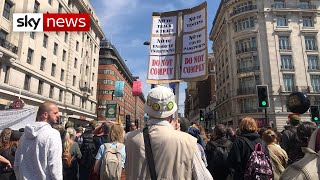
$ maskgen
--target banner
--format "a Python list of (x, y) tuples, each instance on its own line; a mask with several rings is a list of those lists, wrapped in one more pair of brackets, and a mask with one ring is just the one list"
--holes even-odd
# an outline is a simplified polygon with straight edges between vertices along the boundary
[(117, 105), (116, 101), (107, 101), (106, 110), (106, 117), (107, 121), (109, 119), (114, 119), (115, 121), (116, 117), (116, 109)]
[(36, 121), (36, 117), (37, 111), (36, 111), (32, 109), (13, 109), (11, 110), (1, 110), (0, 113), (0, 131), (1, 131), (5, 128), (10, 128), (14, 130), (19, 130), (20, 128), (24, 128), (27, 124), (31, 124), (35, 122)]
[(152, 27), (150, 40), (148, 70), (147, 79), (147, 83), (154, 84), (163, 84), (173, 82), (180, 82), (181, 80), (190, 81), (198, 81), (206, 79), (208, 75), (208, 71), (207, 64), (208, 60), (207, 43), (207, 3), (205, 2), (194, 8), (168, 12), (154, 12), (152, 18)]

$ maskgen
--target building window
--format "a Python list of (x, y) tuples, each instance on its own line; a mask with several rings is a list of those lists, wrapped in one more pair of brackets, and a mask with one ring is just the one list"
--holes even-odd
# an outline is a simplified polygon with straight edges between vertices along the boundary
[(54, 86), (50, 85), (49, 96), (49, 98), (53, 98), (54, 90)]
[(247, 29), (253, 28), (255, 25), (254, 17), (247, 17), (249, 18), (245, 18), (240, 20), (235, 23), (235, 30), (236, 32), (241, 31)]
[(38, 13), (39, 12), (39, 8), (40, 4), (38, 1), (35, 1), (33, 13)]
[(30, 32), (30, 37), (31, 39), (35, 39), (35, 32)]
[(274, 0), (274, 2), (273, 7), (276, 8), (284, 8), (285, 6), (284, 0)]
[(1, 29), (0, 32), (0, 38), (6, 40), (7, 38), (8, 33), (5, 31)]
[(53, 52), (54, 55), (57, 55), (58, 48), (58, 44), (56, 43), (54, 43), (54, 47)]
[(4, 83), (8, 84), (10, 75), (10, 66), (6, 66), (5, 72)]
[(45, 33), (44, 35), (43, 42), (43, 47), (47, 48), (48, 41), (48, 37)]
[(92, 86), (91, 89), (91, 95), (93, 95), (94, 88)]
[(94, 53), (96, 53), (97, 46), (95, 44), (94, 49)]
[(303, 27), (314, 27), (313, 18), (310, 16), (303, 16)]
[(316, 41), (314, 36), (305, 36), (305, 40), (306, 50), (317, 50)]
[(312, 87), (313, 87), (313, 91), (316, 92), (320, 92), (320, 75), (310, 75)]
[(319, 67), (318, 56), (316, 55), (309, 55), (307, 56), (308, 60), (308, 69), (314, 70), (316, 69), (320, 69)]
[(292, 92), (294, 89), (294, 75), (284, 74), (283, 77), (284, 87), (284, 91), (288, 92)]
[(62, 61), (65, 61), (66, 57), (66, 52), (67, 51), (63, 50)]
[(94, 58), (93, 63), (93, 67), (95, 67), (96, 61)]
[(65, 71), (62, 69), (61, 68), (60, 81), (63, 81), (64, 79), (64, 75)]
[(85, 98), (81, 98), (81, 102), (82, 106), (80, 106), (84, 109), (86, 109), (86, 102)]
[(63, 95), (63, 90), (60, 89), (59, 92), (59, 101), (63, 102), (62, 101)]
[(279, 36), (279, 49), (282, 50), (291, 50), (291, 47), (289, 41), (289, 36)]
[(72, 94), (72, 105), (76, 104), (75, 103), (75, 96), (76, 95)]
[(42, 56), (41, 58), (40, 69), (40, 70), (44, 71), (45, 66), (46, 58)]
[(76, 86), (76, 76), (73, 76), (73, 86)]
[(80, 42), (76, 41), (76, 51), (79, 51), (79, 43)]
[(244, 53), (245, 52), (256, 51), (257, 46), (256, 45), (256, 38), (254, 37), (250, 38), (248, 38), (237, 41), (236, 44), (237, 51), (236, 54)]
[(67, 42), (68, 38), (68, 34), (69, 33), (65, 32), (64, 42), (68, 43)]
[(86, 75), (88, 75), (89, 70), (89, 66), (86, 66)]
[(277, 26), (288, 26), (287, 20), (286, 16), (276, 16), (277, 20)]
[(4, 17), (9, 20), (11, 12), (12, 5), (7, 1), (6, 0), (4, 4), (3, 17)]
[(281, 55), (281, 69), (294, 69), (294, 67), (292, 63), (292, 56), (290, 55)]
[(74, 63), (74, 67), (76, 70), (77, 66), (77, 58), (75, 58)]
[(34, 50), (33, 50), (29, 48), (28, 51), (27, 59), (27, 63), (30, 64), (32, 63), (32, 61)]
[(38, 94), (42, 95), (43, 91), (43, 86), (44, 82), (39, 80), (38, 87)]
[(63, 8), (61, 4), (59, 3), (58, 9), (58, 13), (62, 13), (62, 8)]
[(24, 85), (24, 90), (30, 90), (30, 84), (31, 76), (26, 74), (25, 76)]
[(51, 72), (51, 76), (55, 77), (53, 76), (55, 76), (56, 66), (53, 62), (52, 64)]
[(92, 81), (94, 81), (94, 78), (95, 74), (93, 72), (92, 74)]

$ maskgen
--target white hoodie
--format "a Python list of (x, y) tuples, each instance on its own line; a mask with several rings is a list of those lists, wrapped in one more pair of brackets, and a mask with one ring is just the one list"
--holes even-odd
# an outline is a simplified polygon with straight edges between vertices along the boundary
[(45, 122), (36, 122), (32, 124), (25, 127), (24, 135), (21, 137), (18, 148), (15, 155), (14, 169), (16, 176), (18, 180), (62, 180), (63, 178), (62, 169), (63, 171), (62, 162), (62, 144), (60, 134), (59, 132), (51, 127), (51, 125)]

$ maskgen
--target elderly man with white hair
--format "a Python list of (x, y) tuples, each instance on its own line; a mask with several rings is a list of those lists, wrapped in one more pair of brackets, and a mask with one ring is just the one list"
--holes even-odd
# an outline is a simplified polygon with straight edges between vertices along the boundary
[(127, 180), (138, 179), (145, 179), (180, 180), (178, 179), (189, 180), (193, 179), (202, 180), (209, 180), (213, 179), (211, 175), (205, 166), (201, 158), (201, 155), (197, 146), (197, 139), (186, 133), (175, 130), (173, 126), (169, 123), (173, 120), (172, 115), (177, 111), (177, 106), (172, 89), (162, 86), (157, 86), (149, 91), (144, 109), (145, 113), (149, 114), (149, 118), (146, 128), (133, 131), (128, 135), (126, 143), (126, 156), (125, 171)]

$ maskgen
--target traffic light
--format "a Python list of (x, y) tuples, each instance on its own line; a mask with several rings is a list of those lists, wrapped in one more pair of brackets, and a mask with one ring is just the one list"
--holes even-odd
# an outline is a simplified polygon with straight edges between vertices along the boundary
[(319, 113), (319, 106), (310, 106), (311, 120), (314, 121), (319, 121), (320, 120)]
[(258, 103), (258, 107), (260, 108), (264, 108), (269, 107), (269, 99), (268, 86), (266, 85), (257, 85), (257, 91)]
[(125, 118), (126, 118), (126, 122), (125, 131), (128, 132), (130, 131), (130, 122), (131, 124), (130, 119), (130, 115), (126, 115)]
[(199, 110), (200, 121), (204, 121), (204, 111), (203, 110)]

